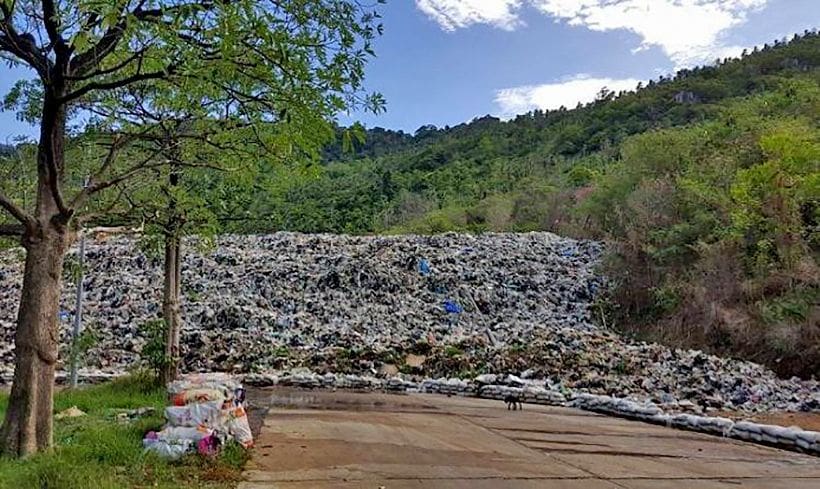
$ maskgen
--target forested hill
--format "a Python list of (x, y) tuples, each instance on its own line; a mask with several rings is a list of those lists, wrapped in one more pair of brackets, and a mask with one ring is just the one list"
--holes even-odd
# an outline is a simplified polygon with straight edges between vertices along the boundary
[(450, 128), (421, 127), (414, 135), (374, 128), (352, 153), (343, 153), (340, 145), (328, 148), (318, 172), (304, 178), (277, 178), (274, 192), (269, 184), (247, 200), (248, 216), (265, 216), (235, 223), (233, 231), (295, 230), (351, 233), (548, 230), (567, 235), (609, 240), (613, 253), (606, 265), (613, 287), (604, 304), (609, 324), (661, 341), (742, 356), (769, 364), (781, 373), (809, 375), (820, 371), (819, 247), (820, 145), (820, 35), (810, 31), (789, 42), (779, 41), (737, 58), (663, 77), (631, 93), (613, 93), (603, 88), (596, 102), (570, 110), (535, 111), (505, 122), (488, 116)]
[[(783, 78), (808, 72), (820, 65), (820, 40), (811, 31), (789, 42), (779, 41), (748, 53), (744, 52), (741, 58), (720, 60), (714, 65), (679, 71), (672, 77), (662, 77), (637, 86), (636, 91), (615, 93), (603, 86), (595, 102), (587, 105), (552, 111), (533, 111), (506, 122), (489, 115), (454, 127), (437, 128), (433, 125), (422, 126), (413, 134), (378, 127), (368, 130), (364, 141), (355, 145), (354, 152), (345, 154), (340, 143), (328, 149), (325, 157), (330, 161), (346, 161), (364, 158), (376, 158), (397, 152), (409, 152), (452, 138), (458, 140), (445, 143), (453, 153), (443, 153), (444, 158), (459, 156), (459, 143), (474, 142), (482, 137), (513, 136), (516, 143), (539, 143), (539, 149), (559, 155), (571, 156), (598, 150), (608, 144), (622, 140), (624, 136), (655, 128), (679, 125), (709, 118), (714, 115), (714, 104), (725, 99), (762, 92), (776, 87)], [(515, 155), (533, 151), (531, 146), (510, 144), (496, 149), (499, 154)]]
[[(740, 59), (724, 60), (717, 65), (679, 71), (674, 77), (662, 77), (633, 92), (613, 93), (603, 87), (597, 101), (571, 110), (533, 111), (506, 122), (489, 115), (454, 127), (422, 126), (413, 135), (381, 128), (368, 129), (364, 142), (356, 143), (354, 152), (344, 152), (340, 142), (325, 151), (327, 167), (320, 178), (294, 182), (280, 191), (282, 195), (270, 209), (258, 209), (273, 218), (265, 224), (272, 229), (366, 233), (415, 227), (413, 220), (437, 209), (471, 207), (492, 194), (509, 192), (513, 188), (522, 191), (546, 172), (551, 179), (557, 171), (570, 172), (565, 163), (584, 159), (587, 166), (599, 157), (608, 158), (617, 153), (617, 147), (626, 137), (653, 129), (671, 127), (718, 119), (728, 102), (735, 98), (770, 93), (782, 88), (791, 80), (818, 81), (817, 68), (820, 64), (820, 35), (809, 32), (789, 42), (778, 41), (747, 54)], [(494, 227), (469, 219), (460, 226), (476, 230)], [(583, 178), (583, 171), (576, 169), (571, 178)], [(456, 223), (439, 223), (446, 228), (460, 225)], [(256, 200), (263, 208), (267, 199)], [(519, 222), (525, 228), (535, 224)]]

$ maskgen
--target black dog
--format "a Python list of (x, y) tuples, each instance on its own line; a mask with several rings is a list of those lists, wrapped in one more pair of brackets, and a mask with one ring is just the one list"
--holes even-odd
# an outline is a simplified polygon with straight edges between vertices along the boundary
[(519, 409), (523, 410), (523, 406), (518, 396), (510, 394), (505, 397), (504, 401), (507, 406), (507, 409), (517, 410)]

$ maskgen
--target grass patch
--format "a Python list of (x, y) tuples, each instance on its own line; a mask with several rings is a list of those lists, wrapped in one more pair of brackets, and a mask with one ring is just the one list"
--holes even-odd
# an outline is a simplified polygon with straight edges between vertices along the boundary
[[(74, 489), (177, 488), (191, 487), (221, 489), (233, 488), (240, 479), (242, 467), (247, 459), (246, 451), (237, 445), (228, 445), (216, 460), (208, 460), (193, 455), (176, 462), (168, 462), (143, 452), (142, 439), (145, 432), (160, 428), (164, 422), (162, 415), (166, 402), (165, 393), (144, 376), (137, 375), (96, 386), (58, 392), (55, 397), (55, 413), (75, 405), (88, 415), (83, 417), (55, 420), (55, 449), (23, 460), (0, 459), (0, 488)], [(131, 422), (118, 422), (115, 418), (117, 410), (154, 407), (156, 413)], [(0, 416), (5, 412), (8, 396), (0, 393)]]

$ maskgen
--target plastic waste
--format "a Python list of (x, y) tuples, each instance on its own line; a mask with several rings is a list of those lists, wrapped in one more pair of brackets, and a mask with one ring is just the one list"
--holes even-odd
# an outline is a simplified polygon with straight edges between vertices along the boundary
[(195, 450), (204, 455), (211, 455), (217, 452), (223, 440), (230, 437), (246, 448), (253, 446), (253, 437), (246, 412), (243, 407), (246, 393), (242, 385), (227, 374), (193, 374), (167, 385), (172, 405), (165, 409), (165, 416), (168, 423), (162, 431), (146, 435), (144, 443), (166, 458), (177, 457), (182, 449), (178, 445), (185, 445), (185, 449)]
[(143, 440), (143, 444), (145, 451), (157, 454), (160, 457), (167, 460), (178, 460), (193, 449), (193, 441), (189, 439), (181, 439), (172, 441), (160, 439), (157, 433), (153, 432), (149, 432)]
[(234, 390), (234, 402), (238, 405), (240, 405), (244, 403), (246, 398), (246, 392), (244, 388), (240, 387)]
[(146, 416), (153, 415), (155, 411), (156, 411), (154, 407), (141, 407), (143, 408), (120, 410), (113, 411), (113, 415), (116, 420), (120, 422), (129, 422)]
[(241, 445), (246, 448), (252, 447), (254, 442), (247, 415), (243, 407), (238, 407), (233, 409), (223, 410), (223, 423), (227, 428), (227, 432)]
[(214, 431), (211, 428), (203, 426), (199, 426), (197, 427), (167, 427), (156, 433), (157, 439), (164, 441), (174, 442), (182, 440), (189, 440), (193, 443), (197, 443), (204, 438), (213, 435)]
[(221, 441), (218, 436), (213, 434), (200, 440), (197, 444), (197, 452), (201, 455), (208, 457), (212, 457), (218, 454), (221, 446)]
[(172, 396), (187, 390), (196, 389), (213, 389), (224, 390), (229, 392), (241, 388), (241, 384), (232, 378), (229, 374), (223, 373), (201, 373), (199, 374), (189, 374), (181, 377), (180, 379), (170, 383), (167, 389)]
[(170, 426), (183, 427), (212, 426), (219, 421), (221, 414), (223, 402), (219, 401), (211, 401), (202, 403), (194, 403), (183, 406), (170, 406), (165, 409), (165, 416)]
[(80, 417), (87, 414), (81, 410), (77, 406), (73, 406), (55, 415), (54, 418), (59, 420), (60, 419)]
[(561, 250), (560, 253), (562, 257), (566, 257), (567, 258), (575, 256), (577, 252), (577, 250), (571, 247), (568, 247)]
[(419, 273), (423, 276), (427, 276), (431, 274), (431, 268), (429, 262), (425, 259), (421, 259), (418, 263), (418, 269)]
[(447, 313), (452, 314), (459, 314), (463, 312), (462, 306), (455, 302), (451, 300), (445, 300), (444, 303), (444, 308)]
[(192, 389), (184, 390), (172, 396), (172, 404), (175, 406), (184, 406), (193, 403), (200, 403), (212, 401), (223, 401), (227, 399), (228, 395), (224, 389), (210, 388), (196, 388)]

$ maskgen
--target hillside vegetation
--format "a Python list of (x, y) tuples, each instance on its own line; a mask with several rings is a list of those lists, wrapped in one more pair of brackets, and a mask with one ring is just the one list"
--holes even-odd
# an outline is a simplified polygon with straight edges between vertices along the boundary
[(351, 154), (334, 145), (325, 152), (326, 163), (309, 175), (277, 180), (273, 193), (268, 186), (245, 201), (247, 219), (230, 223), (232, 232), (285, 230), (357, 233), (419, 233), (547, 230), (575, 237), (599, 238), (611, 242), (611, 253), (604, 267), (612, 285), (601, 305), (608, 311), (607, 324), (644, 338), (762, 361), (782, 374), (810, 376), (820, 372), (820, 272), (818, 268), (820, 196), (820, 36), (810, 31), (788, 42), (779, 41), (741, 57), (654, 81), (634, 92), (615, 94), (603, 88), (596, 102), (571, 110), (535, 111), (505, 122), (489, 116), (451, 128), (421, 127), (414, 135), (373, 128)]

